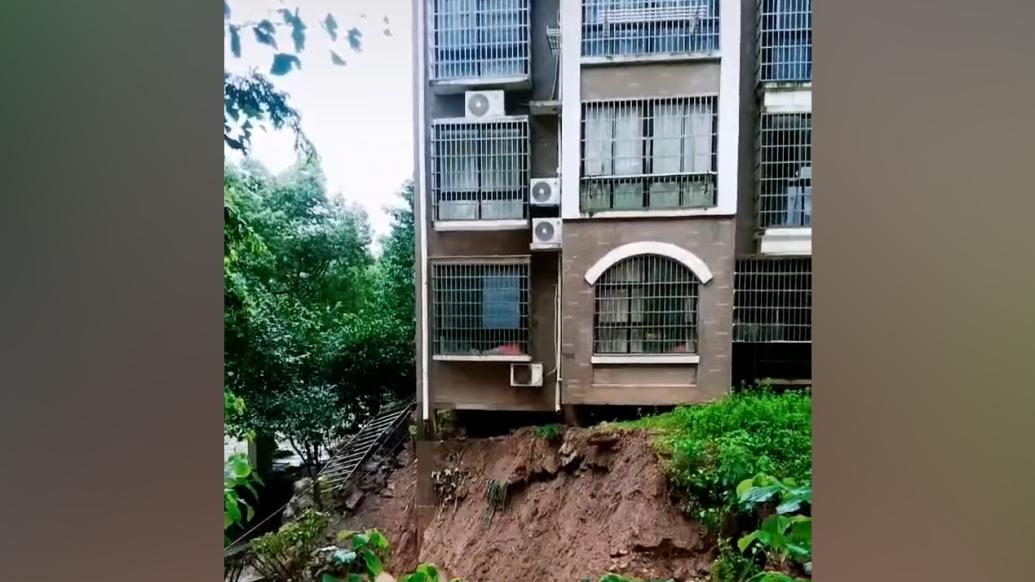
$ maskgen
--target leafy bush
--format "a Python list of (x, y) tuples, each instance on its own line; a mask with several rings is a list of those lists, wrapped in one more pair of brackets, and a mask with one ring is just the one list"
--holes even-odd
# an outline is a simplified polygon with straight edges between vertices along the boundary
[(721, 537), (718, 542), (718, 555), (712, 565), (709, 578), (713, 582), (740, 582), (751, 578), (759, 572), (759, 567), (751, 560), (735, 549), (729, 540)]
[(534, 427), (534, 433), (537, 437), (552, 443), (556, 443), (563, 439), (565, 428), (562, 424), (555, 423), (544, 425)]
[(329, 521), (326, 515), (315, 511), (307, 511), (296, 521), (283, 525), (278, 531), (265, 534), (251, 542), (251, 548), (255, 556), (254, 565), (257, 571), (268, 579), (289, 582), (304, 581), (307, 567), (312, 564), (313, 556), (320, 538)]
[(711, 528), (718, 528), (728, 516), (737, 510), (736, 486), (744, 480), (760, 473), (783, 475), (798, 482), (811, 481), (812, 463), (811, 415), (812, 407), (811, 397), (808, 393), (788, 392), (777, 394), (762, 390), (734, 394), (713, 403), (678, 408), (668, 413), (635, 421), (623, 425), (653, 429), (658, 433), (658, 446), (669, 458), (669, 476), (688, 493), (695, 516)]
[(321, 582), (362, 582), (366, 580), (372, 581), (384, 571), (384, 564), (389, 558), (389, 542), (377, 529), (371, 529), (364, 532), (341, 531), (337, 536), (338, 541), (350, 543), (350, 549), (336, 549), (328, 556), (328, 566), (323, 569), (320, 578)]
[(774, 506), (773, 513), (764, 518), (759, 528), (738, 539), (738, 546), (741, 552), (749, 551), (763, 554), (768, 565), (783, 569), (789, 559), (807, 571), (811, 571), (812, 547), (812, 517), (805, 512), (811, 511), (812, 489), (807, 485), (799, 485), (791, 479), (780, 480), (766, 475), (760, 475), (744, 481), (737, 487), (738, 501), (747, 509), (768, 508)]
[[(261, 484), (259, 477), (253, 473), (247, 455), (243, 453), (237, 453), (226, 459), (224, 463), (224, 532), (231, 528), (251, 520), (254, 516), (254, 510), (240, 495), (239, 489), (244, 488), (250, 491), (254, 497), (258, 497), (252, 482)], [(231, 541), (224, 534), (224, 543), (227, 544)], [(245, 513), (241, 514), (244, 507)]]

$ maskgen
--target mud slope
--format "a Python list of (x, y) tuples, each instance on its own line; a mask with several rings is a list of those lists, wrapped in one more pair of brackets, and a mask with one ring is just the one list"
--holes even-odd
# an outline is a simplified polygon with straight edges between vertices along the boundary
[[(435, 563), (451, 576), (463, 577), (467, 582), (499, 582), (531, 580), (538, 582), (576, 582), (612, 571), (639, 577), (685, 581), (703, 579), (713, 556), (702, 529), (683, 515), (670, 501), (664, 477), (644, 434), (630, 433), (594, 436), (583, 430), (568, 429), (563, 442), (551, 444), (533, 435), (531, 429), (525, 429), (504, 437), (443, 443), (440, 468), (457, 468), (466, 474), (461, 500), (441, 506), (421, 538), (419, 561)], [(381, 527), (393, 542), (393, 566), (410, 566), (414, 563), (413, 493), (416, 474), (412, 462), (390, 476), (391, 498), (364, 499), (348, 524)], [(489, 516), (486, 493), (490, 479), (507, 486), (507, 506)]]

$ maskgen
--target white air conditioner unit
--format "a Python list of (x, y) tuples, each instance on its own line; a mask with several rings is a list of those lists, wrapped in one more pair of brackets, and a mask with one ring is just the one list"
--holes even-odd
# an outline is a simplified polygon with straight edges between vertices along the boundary
[(530, 203), (534, 206), (558, 206), (560, 203), (560, 182), (558, 178), (539, 178), (531, 180), (530, 186)]
[(511, 386), (516, 387), (541, 387), (543, 384), (543, 363), (512, 363), (510, 368)]
[(504, 99), (504, 93), (501, 89), (492, 91), (469, 91), (465, 92), (465, 117), (468, 119), (486, 119), (497, 118), (505, 116)]
[(534, 218), (532, 221), (532, 238), (531, 249), (560, 249), (562, 240), (561, 235), (562, 222), (560, 218)]

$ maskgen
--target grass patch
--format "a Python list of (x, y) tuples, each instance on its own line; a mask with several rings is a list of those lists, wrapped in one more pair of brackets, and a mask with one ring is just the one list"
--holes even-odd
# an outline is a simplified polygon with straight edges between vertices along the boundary
[(667, 469), (671, 480), (685, 490), (690, 500), (690, 512), (709, 528), (721, 530), (725, 520), (736, 510), (736, 487), (741, 481), (762, 473), (793, 479), (800, 483), (810, 483), (812, 474), (811, 394), (806, 392), (786, 392), (779, 394), (762, 389), (732, 395), (712, 403), (678, 408), (670, 412), (633, 421), (614, 423), (610, 427), (622, 429), (647, 429), (655, 435), (655, 447), (667, 458)]
[(555, 443), (559, 442), (564, 438), (565, 427), (561, 424), (555, 423), (533, 427), (535, 436), (548, 442)]

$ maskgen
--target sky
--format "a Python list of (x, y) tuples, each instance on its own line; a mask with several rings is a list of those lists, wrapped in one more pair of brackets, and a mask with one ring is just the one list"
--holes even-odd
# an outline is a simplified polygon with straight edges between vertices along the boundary
[[(342, 196), (366, 209), (375, 236), (387, 234), (390, 222), (384, 207), (396, 205), (396, 193), (413, 172), (412, 97), (411, 3), (407, 0), (229, 0), (232, 23), (269, 19), (276, 23), (283, 22), (276, 9), (297, 8), (307, 27), (305, 49), (299, 56), (303, 67), (284, 76), (270, 76), (276, 87), (290, 95), (289, 103), (301, 113), (303, 129), (321, 156), (329, 194)], [(253, 131), (251, 155), (275, 173), (294, 163), (293, 137), (288, 131), (266, 132)], [(244, 73), (253, 68), (267, 74), (274, 52), (270, 47), (258, 43), (250, 30), (241, 30), (242, 56), (235, 59), (224, 41), (225, 68), (231, 72)], [(354, 26), (362, 32), (360, 53), (349, 49), (345, 31)], [(338, 39), (333, 43), (321, 24), (329, 12), (339, 24)], [(287, 53), (292, 48), (288, 30), (278, 30), (278, 47)], [(332, 48), (347, 61), (345, 67), (333, 64), (329, 55)], [(227, 153), (228, 159), (235, 160), (240, 157)]]

